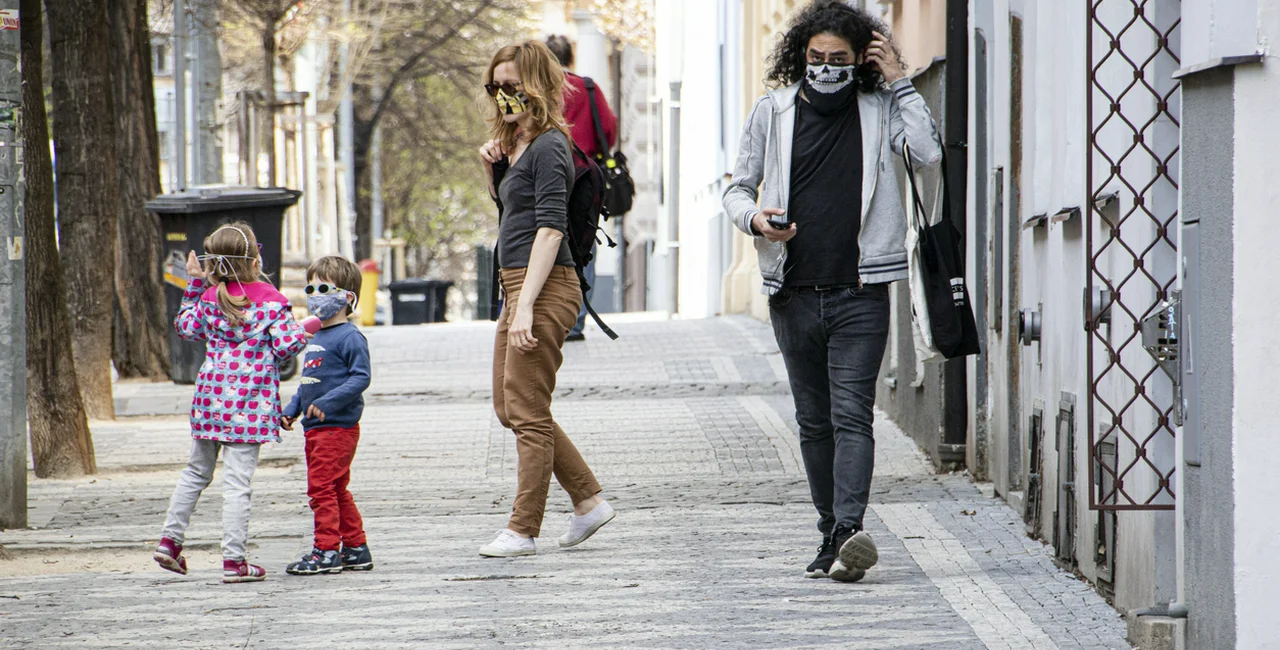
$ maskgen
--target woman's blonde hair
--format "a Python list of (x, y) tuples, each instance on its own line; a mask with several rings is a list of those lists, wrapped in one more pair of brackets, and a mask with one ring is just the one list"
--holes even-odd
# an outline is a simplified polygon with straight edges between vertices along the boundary
[[(208, 281), (216, 286), (217, 303), (229, 324), (233, 326), (240, 325), (244, 319), (244, 310), (251, 302), (247, 295), (231, 296), (226, 285), (231, 282), (246, 284), (266, 278), (261, 273), (260, 258), (256, 236), (251, 227), (245, 222), (233, 222), (219, 228), (204, 240), (204, 268)], [(260, 263), (255, 270), (254, 262)]]
[[(484, 84), (492, 83), (495, 69), (503, 63), (514, 62), (519, 72), (523, 92), (527, 97), (528, 111), (532, 117), (531, 133), (525, 135), (529, 141), (553, 129), (561, 131), (567, 138), (571, 137), (563, 116), (565, 77), (564, 70), (548, 47), (540, 41), (529, 40), (519, 44), (503, 47), (495, 54), (484, 75)], [(520, 126), (516, 123), (507, 123), (503, 118), (503, 112), (487, 94), (484, 99), (489, 108), (487, 120), (491, 128), (492, 137), (500, 142), (504, 150), (510, 152), (516, 147)]]

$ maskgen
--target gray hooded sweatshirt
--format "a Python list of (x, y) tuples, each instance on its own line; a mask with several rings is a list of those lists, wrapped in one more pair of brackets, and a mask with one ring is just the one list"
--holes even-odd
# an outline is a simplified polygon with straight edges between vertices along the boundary
[[(937, 163), (942, 157), (941, 142), (928, 106), (906, 77), (874, 93), (858, 93), (863, 148), (862, 219), (858, 241), (860, 277), (864, 284), (891, 282), (907, 278), (907, 253), (905, 249), (906, 216), (891, 155), (900, 155), (906, 143), (918, 168)], [(771, 296), (782, 288), (787, 262), (786, 243), (773, 243), (753, 231), (752, 218), (763, 208), (787, 209), (790, 192), (792, 147), (799, 83), (769, 92), (757, 100), (745, 126), (732, 179), (722, 198), (727, 213), (739, 229), (753, 237), (763, 278), (762, 292)]]

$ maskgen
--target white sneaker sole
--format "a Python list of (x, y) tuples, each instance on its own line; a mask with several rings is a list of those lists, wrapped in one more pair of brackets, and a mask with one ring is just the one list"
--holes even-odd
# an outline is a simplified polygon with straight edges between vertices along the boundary
[(266, 575), (260, 576), (233, 576), (224, 574), (222, 581), (229, 584), (264, 581), (266, 579)]
[(828, 573), (823, 570), (819, 569), (814, 571), (805, 571), (805, 578), (816, 579), (820, 579), (829, 577)]
[(839, 551), (839, 561), (847, 568), (856, 571), (866, 571), (873, 567), (878, 561), (878, 551), (869, 534), (864, 531), (859, 531), (844, 543)]
[(536, 549), (526, 549), (506, 551), (482, 547), (479, 552), (480, 556), (494, 558), (507, 558), (527, 556), (532, 556), (536, 555)]
[(857, 582), (863, 579), (866, 574), (866, 570), (855, 569), (849, 568), (844, 565), (841, 560), (836, 560), (833, 564), (828, 577), (832, 580), (842, 582)]
[(616, 512), (610, 512), (608, 517), (595, 523), (587, 529), (581, 537), (576, 540), (572, 540), (567, 542), (562, 538), (558, 540), (560, 548), (571, 548), (581, 544), (591, 537), (601, 528), (612, 521), (616, 516)]
[(152, 557), (162, 568), (181, 575), (187, 575), (187, 569), (183, 568), (178, 560), (164, 553), (155, 552)]

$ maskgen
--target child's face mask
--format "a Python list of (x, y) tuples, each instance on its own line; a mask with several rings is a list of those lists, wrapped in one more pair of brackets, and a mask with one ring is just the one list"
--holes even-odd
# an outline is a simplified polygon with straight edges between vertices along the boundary
[(309, 312), (324, 321), (331, 319), (347, 307), (349, 300), (350, 293), (344, 290), (339, 290), (330, 293), (309, 295), (307, 299), (307, 307)]

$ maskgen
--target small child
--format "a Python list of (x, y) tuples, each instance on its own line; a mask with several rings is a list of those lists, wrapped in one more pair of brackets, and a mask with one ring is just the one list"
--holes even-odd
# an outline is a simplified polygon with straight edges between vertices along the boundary
[(262, 443), (279, 441), (280, 410), (278, 361), (296, 356), (305, 347), (308, 336), (293, 317), (287, 299), (264, 280), (256, 236), (247, 224), (239, 222), (220, 227), (204, 241), (205, 256), (188, 253), (187, 270), (191, 277), (174, 327), (184, 339), (206, 342), (206, 356), (197, 379), (190, 420), (193, 443), (190, 458), (173, 493), (161, 539), (153, 557), (162, 568), (185, 575), (188, 569), (182, 550), (185, 532), (202, 491), (211, 483), (219, 452), (223, 460), (223, 583), (262, 581), (266, 576), (265, 569), (245, 561), (251, 491), (250, 482), (256, 469)]
[(283, 426), (289, 430), (300, 416), (304, 430), (310, 505), (314, 514), (314, 544), (310, 554), (287, 567), (286, 572), (297, 576), (340, 572), (344, 570), (372, 570), (373, 563), (360, 514), (348, 489), (350, 471), (360, 434), (359, 423), (364, 405), (362, 394), (370, 384), (370, 363), (366, 338), (348, 320), (361, 289), (362, 277), (356, 265), (343, 257), (329, 256), (317, 260), (308, 268), (306, 292), (308, 311), (322, 321), (322, 328), (307, 347), (300, 388), (285, 410)]

